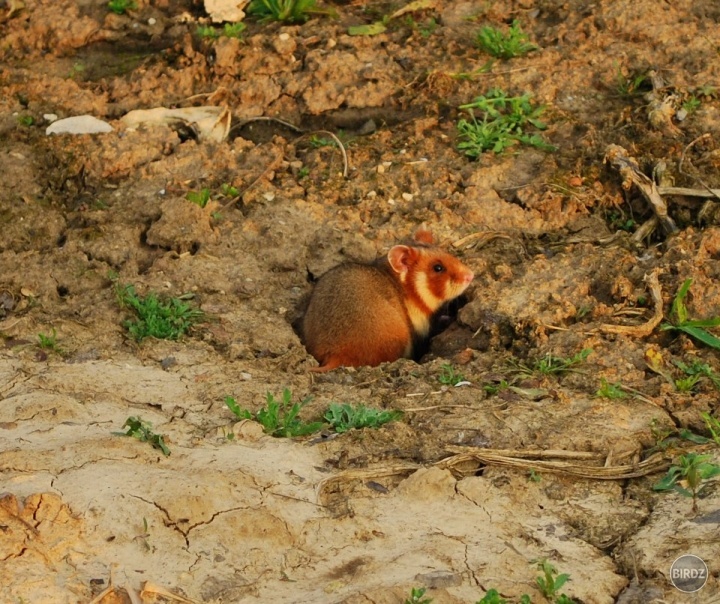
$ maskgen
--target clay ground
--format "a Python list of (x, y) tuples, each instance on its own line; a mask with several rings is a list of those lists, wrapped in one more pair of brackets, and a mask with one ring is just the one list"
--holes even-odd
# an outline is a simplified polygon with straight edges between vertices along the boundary
[[(208, 17), (200, 3), (139, 0), (137, 9), (117, 17), (100, 0), (0, 2), (0, 601), (9, 603), (170, 602), (155, 587), (197, 602), (402, 603), (417, 586), (438, 604), (478, 602), (491, 587), (513, 603), (524, 594), (544, 603), (535, 581), (539, 558), (571, 577), (561, 591), (581, 603), (720, 602), (720, 488), (710, 482), (693, 513), (691, 499), (651, 489), (674, 459), (691, 450), (719, 458), (716, 446), (671, 438), (684, 429), (709, 437), (701, 413), (720, 414), (717, 389), (707, 376), (685, 393), (674, 382), (687, 377), (676, 363), (720, 369), (717, 351), (679, 332), (659, 329), (681, 284), (694, 279), (686, 303), (691, 319), (720, 317), (720, 230), (714, 204), (692, 196), (664, 196), (678, 232), (637, 231), (654, 213), (646, 199), (604, 160), (609, 145), (621, 145), (649, 176), (660, 161), (676, 187), (720, 187), (720, 6), (713, 0), (508, 0), (442, 3), (389, 21), (385, 34), (350, 37), (347, 27), (377, 21), (403, 4), (336, 4), (336, 18), (319, 16), (300, 26), (248, 21), (242, 38), (200, 39), (195, 30)], [(313, 375), (314, 365), (293, 328), (314, 278), (342, 260), (372, 260), (424, 223), (478, 275), (425, 359)], [(495, 87), (543, 103), (551, 152), (524, 146), (472, 160), (457, 150), (459, 108)], [(318, 420), (332, 401), (406, 411), (397, 422), (333, 437), (271, 438), (251, 423), (239, 423), (223, 402), (229, 395), (254, 412), (287, 387), (296, 401), (312, 397), (300, 416)], [(132, 340), (123, 324), (131, 315), (116, 300), (117, 283), (170, 297), (188, 294), (207, 319), (178, 341)], [(133, 109), (195, 106), (229, 107), (234, 125), (225, 142), (202, 141), (164, 125), (127, 129), (119, 119)], [(493, 60), (475, 46), (475, 34), (484, 24), (504, 29), (516, 18), (540, 50), (512, 60)], [(710, 580), (698, 595), (682, 594), (668, 580), (671, 562), (687, 552), (706, 560)], [(108, 134), (46, 136), (47, 116), (95, 115), (115, 128)], [(129, 416), (138, 416), (166, 439), (170, 456), (137, 439), (117, 435)], [(521, 371), (547, 355), (568, 358), (590, 349), (577, 371), (551, 376)], [(213, 200), (204, 209), (186, 200), (187, 192), (208, 189)], [(349, 173), (344, 178), (342, 154), (320, 130), (336, 133), (348, 153)], [(456, 387), (439, 383), (448, 364), (469, 383)], [(602, 380), (623, 386), (623, 398), (597, 396)], [(275, 122), (250, 121), (258, 116), (280, 117), (305, 133)], [(39, 347), (39, 334), (55, 337), (58, 350)], [(649, 97), (651, 70), (665, 82)]]

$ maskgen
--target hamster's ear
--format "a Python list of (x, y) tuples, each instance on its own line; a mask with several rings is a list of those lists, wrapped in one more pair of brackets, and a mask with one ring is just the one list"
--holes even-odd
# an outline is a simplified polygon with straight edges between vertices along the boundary
[(416, 231), (413, 238), (415, 242), (431, 246), (435, 244), (434, 238), (430, 230), (423, 225), (421, 225)]
[(398, 273), (402, 277), (408, 272), (414, 260), (415, 252), (411, 247), (403, 245), (397, 245), (389, 250), (387, 257), (390, 265), (394, 272)]

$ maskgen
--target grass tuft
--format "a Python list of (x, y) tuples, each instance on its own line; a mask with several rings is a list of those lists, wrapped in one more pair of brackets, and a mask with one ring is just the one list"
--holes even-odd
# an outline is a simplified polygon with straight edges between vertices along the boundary
[(304, 423), (299, 417), (300, 410), (312, 400), (308, 397), (299, 402), (292, 403), (292, 392), (286, 388), (283, 392), (281, 401), (277, 401), (269, 391), (266, 396), (266, 405), (254, 414), (248, 410), (239, 406), (234, 398), (229, 396), (225, 398), (225, 403), (238, 419), (253, 419), (262, 425), (266, 433), (275, 437), (297, 437), (309, 435), (322, 429), (324, 425), (322, 422), (316, 422)]
[(564, 358), (555, 356), (549, 353), (537, 360), (530, 366), (523, 363), (515, 362), (514, 364), (519, 372), (526, 375), (559, 375), (571, 372), (577, 372), (576, 366), (585, 362), (588, 357), (593, 351), (589, 348), (581, 351), (571, 357)]
[(720, 338), (707, 331), (708, 328), (720, 326), (720, 317), (714, 317), (709, 319), (695, 320), (689, 319), (687, 310), (684, 301), (692, 284), (693, 279), (686, 279), (678, 291), (672, 305), (670, 323), (663, 323), (660, 330), (676, 330), (681, 331), (689, 335), (694, 339), (713, 348), (720, 350)]
[(137, 5), (135, 0), (110, 0), (107, 4), (108, 9), (112, 12), (119, 15), (123, 14), (129, 10), (133, 10), (137, 9)]
[(507, 33), (493, 27), (489, 26), (484, 27), (477, 33), (476, 44), (481, 50), (497, 58), (508, 59), (524, 55), (539, 48), (530, 42), (526, 33), (522, 31), (519, 21), (514, 20)]
[(337, 433), (342, 433), (353, 429), (372, 428), (377, 428), (384, 424), (398, 419), (402, 416), (402, 412), (391, 410), (380, 410), (366, 407), (363, 405), (353, 406), (347, 403), (343, 404), (331, 403), (324, 417)]
[[(471, 158), (476, 159), (485, 152), (490, 151), (499, 154), (514, 146), (521, 144), (544, 150), (553, 151), (555, 147), (546, 142), (540, 134), (528, 132), (532, 129), (543, 130), (547, 127), (539, 118), (546, 107), (533, 105), (529, 94), (517, 97), (510, 97), (501, 89), (492, 89), (486, 95), (478, 97), (471, 103), (459, 107), (469, 113), (469, 119), (460, 119), (457, 124), (459, 139), (458, 148)], [(481, 114), (480, 120), (476, 115), (476, 111)]]
[(652, 488), (657, 491), (664, 491), (673, 490), (686, 497), (691, 497), (693, 501), (692, 507), (693, 512), (697, 512), (697, 498), (705, 488), (707, 480), (720, 475), (720, 466), (710, 461), (712, 459), (711, 455), (704, 455), (690, 452), (678, 457), (677, 464), (672, 465), (665, 476), (657, 483)]
[(333, 14), (330, 10), (318, 8), (316, 0), (251, 0), (247, 9), (248, 14), (253, 15), (263, 22), (274, 21), (289, 23), (303, 23), (310, 19), (313, 14)]
[(441, 372), (437, 379), (442, 385), (454, 386), (466, 380), (465, 376), (454, 368), (450, 363), (441, 364)]
[(148, 337), (176, 340), (188, 332), (192, 326), (204, 319), (204, 313), (184, 301), (187, 296), (165, 299), (159, 298), (155, 293), (151, 292), (144, 297), (139, 296), (132, 285), (121, 285), (117, 284), (116, 291), (119, 303), (135, 313), (137, 319), (124, 321), (123, 325), (134, 339), (139, 342)]

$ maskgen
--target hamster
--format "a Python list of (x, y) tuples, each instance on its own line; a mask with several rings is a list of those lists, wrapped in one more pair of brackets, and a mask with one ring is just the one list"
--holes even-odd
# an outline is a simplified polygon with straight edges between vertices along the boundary
[(371, 264), (345, 263), (332, 268), (319, 279), (311, 295), (308, 307), (302, 322), (302, 332), (307, 350), (321, 364), (311, 371), (324, 372), (343, 366), (374, 366), (403, 357), (411, 358), (429, 334), (433, 316), (443, 304), (461, 295), (468, 287), (474, 276), (473, 272), (458, 259), (434, 246), (432, 234), (428, 230), (421, 229), (416, 232), (412, 244), (393, 246), (387, 254)]

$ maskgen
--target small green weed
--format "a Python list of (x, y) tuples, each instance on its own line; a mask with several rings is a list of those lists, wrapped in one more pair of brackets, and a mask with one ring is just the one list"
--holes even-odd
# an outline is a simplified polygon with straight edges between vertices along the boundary
[(437, 22), (434, 18), (430, 18), (423, 23), (418, 25), (418, 30), (423, 38), (427, 38), (431, 36), (436, 30), (438, 26)]
[(444, 385), (455, 386), (459, 383), (465, 381), (465, 376), (461, 373), (453, 368), (449, 363), (441, 364), (441, 372), (437, 380)]
[(466, 81), (471, 80), (479, 76), (490, 72), (493, 66), (494, 62), (490, 60), (480, 67), (470, 72), (449, 72), (445, 74), (452, 78), (457, 80)]
[(114, 12), (116, 14), (121, 15), (130, 10), (134, 10), (138, 7), (134, 0), (110, 0), (107, 5), (110, 11)]
[(253, 420), (253, 415), (249, 410), (240, 407), (234, 398), (228, 395), (225, 399), (225, 404), (238, 419), (243, 420), (248, 419)]
[(701, 375), (697, 374), (696, 375), (692, 375), (681, 378), (674, 379), (674, 384), (677, 391), (685, 393), (692, 392), (702, 377)]
[(403, 604), (431, 604), (433, 600), (428, 597), (424, 597), (426, 592), (426, 588), (412, 588), (411, 591), (410, 597), (405, 600)]
[(477, 33), (476, 44), (481, 50), (495, 57), (499, 58), (508, 59), (524, 55), (539, 48), (534, 44), (530, 43), (527, 34), (522, 31), (519, 21), (514, 20), (512, 24), (506, 33), (493, 27), (488, 26), (484, 27)]
[[(574, 604), (573, 600), (565, 594), (557, 593), (570, 578), (568, 574), (559, 574), (553, 565), (546, 560), (543, 559), (534, 561), (542, 572), (540, 576), (536, 577), (536, 584), (547, 601), (557, 604)], [(493, 588), (488, 590), (483, 598), (475, 604), (508, 604), (508, 601), (501, 596), (497, 590)], [(530, 596), (524, 593), (518, 601), (521, 604), (532, 604)]]
[(199, 25), (196, 30), (196, 34), (199, 38), (203, 39), (207, 39), (214, 40), (219, 38), (219, 31), (215, 27), (206, 25)]
[(482, 386), (482, 389), (487, 393), (491, 395), (495, 395), (499, 392), (506, 389), (510, 388), (510, 383), (502, 378), (499, 382), (493, 383), (489, 383)]
[(714, 417), (707, 412), (701, 412), (701, 416), (703, 420), (704, 420), (709, 431), (711, 433), (712, 439), (719, 447), (720, 445), (720, 419)]
[(85, 66), (81, 63), (75, 63), (70, 70), (67, 77), (71, 79), (79, 79), (81, 75), (85, 72)]
[(17, 120), (19, 124), (25, 127), (30, 127), (34, 125), (35, 121), (35, 120), (32, 116), (28, 115), (22, 115), (24, 116), (19, 116), (18, 115)]
[(686, 374), (685, 375), (693, 377), (694, 376), (704, 377), (710, 380), (716, 389), (720, 390), (720, 377), (709, 365), (698, 360), (694, 359), (690, 364), (687, 364), (673, 359), (673, 364)]
[(139, 342), (148, 337), (176, 340), (188, 332), (193, 325), (203, 320), (204, 314), (198, 309), (194, 308), (184, 300), (191, 296), (182, 296), (177, 298), (161, 299), (153, 292), (144, 297), (138, 296), (133, 285), (124, 285), (116, 284), (116, 293), (119, 303), (123, 306), (132, 310), (138, 317), (134, 320), (127, 320), (123, 324), (134, 339)]
[(699, 87), (695, 91), (695, 96), (699, 96), (703, 97), (712, 98), (710, 99), (718, 98), (718, 93), (717, 88), (711, 85), (706, 84)]
[[(510, 97), (501, 89), (492, 89), (484, 96), (477, 97), (472, 103), (460, 106), (461, 110), (467, 111), (470, 115), (470, 120), (460, 119), (457, 124), (460, 141), (457, 148), (470, 158), (477, 159), (483, 152), (490, 151), (498, 154), (517, 144), (529, 145), (544, 150), (555, 150), (555, 147), (547, 143), (539, 134), (527, 132), (529, 126), (542, 131), (547, 127), (539, 118), (546, 107), (533, 105), (529, 93), (519, 97)], [(482, 121), (477, 120), (476, 111), (482, 112)]]
[(243, 33), (247, 26), (244, 22), (237, 22), (235, 23), (225, 23), (222, 31), (222, 35), (229, 38), (241, 38)]
[(537, 360), (530, 366), (523, 363), (513, 362), (519, 372), (526, 375), (540, 374), (541, 375), (559, 375), (570, 372), (577, 372), (576, 366), (586, 361), (587, 357), (592, 353), (592, 349), (584, 349), (570, 358), (557, 357), (549, 353)]
[(404, 25), (411, 29), (411, 30), (419, 32), (423, 38), (428, 38), (434, 33), (438, 26), (437, 21), (433, 18), (428, 19), (422, 23), (418, 23), (410, 14), (404, 19)]
[(556, 357), (548, 353), (542, 358), (535, 362), (534, 370), (545, 375), (556, 375), (574, 371), (574, 367), (586, 361), (588, 357), (592, 352), (592, 349), (584, 349), (573, 356), (568, 358)]
[(127, 418), (122, 429), (128, 428), (126, 432), (116, 432), (115, 435), (129, 436), (133, 437), (143, 442), (149, 442), (155, 448), (160, 450), (166, 456), (170, 456), (170, 451), (164, 441), (164, 436), (153, 433), (151, 423), (142, 421), (140, 417), (131, 416)]
[(333, 139), (321, 137), (315, 134), (314, 134), (309, 137), (308, 142), (310, 146), (314, 148), (331, 147), (336, 147), (337, 144)]
[(223, 183), (221, 186), (221, 192), (224, 197), (230, 198), (234, 198), (239, 196), (239, 190), (234, 186), (228, 183)]
[(189, 191), (186, 195), (186, 200), (197, 205), (202, 208), (205, 208), (211, 197), (211, 193), (209, 189), (204, 188), (199, 191)]
[(720, 466), (711, 462), (711, 456), (690, 452), (678, 457), (678, 465), (672, 465), (663, 479), (654, 485), (653, 489), (657, 491), (673, 490), (686, 497), (692, 497), (693, 501), (692, 507), (693, 512), (697, 512), (697, 498), (706, 486), (705, 481), (720, 475)]
[(311, 401), (310, 397), (306, 397), (303, 401), (292, 403), (292, 392), (287, 388), (283, 390), (282, 399), (279, 403), (269, 391), (266, 396), (266, 406), (259, 410), (254, 415), (248, 410), (240, 407), (233, 397), (226, 397), (225, 402), (229, 409), (240, 419), (253, 419), (262, 425), (266, 433), (275, 437), (295, 437), (304, 436), (316, 432), (322, 428), (324, 424), (320, 422), (303, 423), (298, 416), (301, 409)]
[(543, 559), (537, 561), (537, 568), (542, 571), (542, 575), (536, 578), (536, 583), (542, 594), (549, 599), (554, 599), (559, 596), (558, 592), (562, 587), (570, 578), (568, 574), (559, 574), (555, 567), (548, 561)]
[(496, 589), (492, 588), (493, 589), (488, 590), (483, 598), (475, 604), (507, 604), (507, 600), (501, 597), (499, 593)]
[(242, 34), (247, 27), (245, 23), (241, 22), (235, 23), (226, 23), (221, 30), (211, 26), (202, 25), (197, 27), (196, 34), (199, 38), (212, 40), (216, 40), (221, 36), (232, 38), (242, 38)]
[(618, 95), (623, 98), (631, 98), (641, 94), (651, 89), (650, 79), (646, 73), (634, 73), (626, 77), (618, 66), (616, 73), (616, 84), (615, 89)]
[(682, 108), (689, 114), (694, 112), (701, 106), (701, 101), (696, 96), (692, 95), (687, 100), (682, 103)]
[(676, 330), (681, 331), (689, 335), (695, 339), (715, 349), (720, 349), (720, 339), (708, 331), (707, 328), (716, 327), (720, 325), (720, 317), (714, 317), (709, 319), (697, 320), (692, 320), (688, 319), (688, 313), (685, 305), (684, 300), (688, 293), (693, 280), (689, 278), (683, 284), (678, 291), (671, 307), (671, 322), (662, 324), (660, 329), (664, 331), (669, 330)]
[(627, 394), (623, 389), (621, 384), (619, 383), (610, 384), (605, 378), (601, 378), (601, 386), (595, 393), (597, 397), (603, 398), (614, 399), (612, 400), (625, 398)]
[(227, 199), (232, 199), (240, 196), (240, 192), (238, 188), (229, 183), (224, 183), (220, 186), (220, 190), (214, 193), (208, 188), (203, 188), (198, 191), (191, 190), (186, 193), (185, 199), (197, 205), (202, 208), (205, 208), (212, 198), (218, 199), (222, 198)]
[(342, 433), (353, 429), (372, 428), (377, 428), (386, 423), (399, 419), (402, 415), (400, 411), (380, 410), (366, 407), (363, 405), (353, 406), (347, 403), (343, 404), (331, 403), (324, 417), (337, 433)]
[(535, 483), (541, 482), (542, 478), (542, 476), (532, 469), (530, 469), (528, 479), (533, 482), (537, 482)]
[(309, 176), (310, 172), (310, 168), (306, 166), (302, 166), (298, 171), (298, 177), (299, 179), (303, 179)]
[(251, 0), (248, 6), (247, 12), (264, 22), (271, 21), (276, 21), (290, 23), (303, 23), (310, 19), (313, 14), (320, 14), (333, 15), (332, 11), (318, 7), (316, 0)]
[[(651, 433), (655, 441), (655, 445), (648, 450), (648, 453), (659, 451), (664, 451), (672, 447), (676, 448), (682, 445), (684, 440), (701, 446), (715, 441), (720, 446), (720, 434), (718, 434), (718, 440), (713, 439), (694, 433), (686, 428), (678, 430), (663, 427), (659, 427), (657, 419), (655, 417), (650, 423)], [(712, 436), (715, 436), (711, 422), (705, 421)], [(701, 413), (701, 417), (705, 420), (706, 413)], [(716, 427), (720, 428), (720, 424)]]
[(52, 328), (52, 335), (47, 335), (42, 332), (38, 334), (38, 345), (41, 349), (46, 350), (52, 351), (61, 355), (62, 351), (57, 341), (57, 334), (55, 328)]
[(615, 229), (629, 232), (633, 232), (637, 227), (636, 221), (632, 218), (626, 216), (624, 212), (613, 210), (606, 217), (609, 223), (610, 227)]

